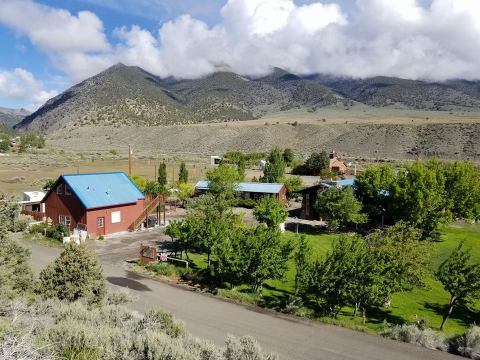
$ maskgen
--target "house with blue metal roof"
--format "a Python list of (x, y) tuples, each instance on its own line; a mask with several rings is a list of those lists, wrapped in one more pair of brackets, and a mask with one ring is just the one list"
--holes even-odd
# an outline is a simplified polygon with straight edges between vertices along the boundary
[[(272, 196), (276, 198), (284, 204), (288, 203), (287, 202), (287, 190), (284, 184), (278, 183), (270, 183), (248, 182), (241, 182), (237, 184), (237, 191), (240, 197), (244, 199), (252, 199), (256, 200), (266, 196)], [(203, 193), (208, 192), (209, 188), (209, 181), (201, 180), (203, 181), (198, 181), (195, 187), (197, 195)]]
[(59, 177), (42, 201), (45, 205), (45, 216), (55, 224), (63, 224), (72, 229), (76, 228), (85, 230), (91, 235), (105, 235), (128, 230), (143, 212), (145, 205), (145, 196), (124, 172), (106, 172), (104, 173), (67, 174)]

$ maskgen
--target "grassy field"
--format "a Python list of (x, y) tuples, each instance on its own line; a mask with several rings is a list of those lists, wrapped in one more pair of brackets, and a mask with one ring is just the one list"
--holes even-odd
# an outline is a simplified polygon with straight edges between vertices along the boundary
[[(9, 153), (5, 156), (0, 156), (0, 192), (19, 197), (23, 191), (36, 191), (41, 190), (47, 178), (55, 179), (62, 174), (73, 174), (78, 173), (120, 171), (128, 173), (128, 159), (123, 152), (112, 149), (113, 154), (109, 152), (100, 153), (94, 152), (77, 152), (49, 149), (32, 150), (28, 153)], [(207, 160), (187, 157), (173, 156), (158, 154), (154, 157), (145, 157), (134, 154), (132, 164), (132, 174), (142, 176), (153, 181), (156, 177), (155, 171), (161, 161), (165, 161), (167, 165), (167, 178), (169, 182), (176, 181), (178, 176), (180, 161), (185, 159), (189, 175), (189, 180), (193, 182), (204, 177), (204, 173), (209, 167)]]
[[(367, 313), (368, 321), (364, 326), (360, 317), (352, 318), (353, 309), (344, 308), (337, 319), (321, 318), (325, 321), (366, 331), (376, 332), (384, 326), (384, 321), (392, 323), (411, 323), (422, 319), (431, 327), (437, 330), (440, 325), (444, 306), (449, 302), (449, 296), (440, 283), (431, 274), (426, 280), (426, 287), (408, 292), (397, 293), (393, 296), (390, 308), (380, 309), (373, 313)], [(471, 247), (472, 258), (476, 261), (480, 261), (480, 224), (471, 225), (462, 223), (456, 223), (443, 229), (441, 240), (431, 245), (430, 269), (432, 274), (461, 241), (465, 241), (466, 246)], [(247, 303), (260, 303), (272, 307), (280, 307), (293, 292), (295, 271), (292, 258), (290, 259), (287, 273), (284, 280), (268, 281), (264, 288), (262, 298), (254, 297), (250, 294), (249, 286), (238, 286), (233, 290), (223, 289), (219, 292), (223, 296)], [(471, 324), (480, 322), (480, 300), (470, 309), (463, 307), (457, 307), (446, 325), (444, 331), (449, 334), (460, 334)], [(338, 234), (305, 234), (313, 249), (313, 258), (323, 257), (331, 247), (333, 241), (338, 238)], [(206, 257), (201, 254), (191, 254), (190, 258), (196, 268), (206, 268)], [(296, 235), (291, 232), (286, 232), (283, 237), (296, 242)], [(312, 314), (312, 309), (302, 309), (304, 314)]]

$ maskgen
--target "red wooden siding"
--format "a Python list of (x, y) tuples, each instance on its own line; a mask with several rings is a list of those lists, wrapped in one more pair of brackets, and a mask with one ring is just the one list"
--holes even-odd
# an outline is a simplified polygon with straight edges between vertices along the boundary
[[(132, 222), (143, 212), (145, 199), (141, 199), (134, 203), (102, 208), (90, 209), (86, 209), (77, 197), (72, 191), (70, 196), (63, 191), (61, 195), (57, 193), (57, 187), (49, 193), (44, 201), (45, 205), (45, 216), (51, 219), (54, 224), (58, 224), (60, 215), (71, 216), (70, 230), (76, 228), (78, 224), (86, 225), (88, 234), (92, 236), (112, 234), (113, 233), (127, 231)], [(112, 223), (112, 213), (120, 211), (120, 221), (117, 223)], [(97, 220), (100, 216), (104, 218), (103, 228), (97, 228)], [(65, 188), (63, 179), (56, 185)]]
[(60, 186), (65, 190), (65, 185), (63, 180), (58, 183), (56, 188), (52, 190), (44, 201), (45, 205), (45, 215), (52, 220), (54, 224), (59, 224), (59, 215), (65, 215), (71, 217), (70, 229), (76, 228), (78, 224), (86, 224), (86, 212), (84, 207), (75, 194), (71, 193), (71, 195), (66, 195), (64, 190), (62, 194), (57, 194), (57, 187)]
[[(135, 204), (129, 204), (112, 207), (87, 210), (87, 230), (89, 234), (102, 235), (101, 230), (97, 233), (97, 220), (100, 216), (104, 218), (104, 230), (105, 234), (108, 234), (126, 231), (133, 222), (142, 212), (144, 208), (144, 200), (142, 199)], [(116, 223), (112, 223), (112, 213), (120, 211), (120, 222)]]

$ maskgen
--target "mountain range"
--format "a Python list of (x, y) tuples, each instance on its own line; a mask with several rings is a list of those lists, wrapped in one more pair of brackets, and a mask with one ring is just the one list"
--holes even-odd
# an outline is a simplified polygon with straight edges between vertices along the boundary
[(258, 78), (249, 78), (227, 71), (217, 72), (199, 79), (185, 80), (170, 78), (160, 78), (138, 67), (118, 64), (72, 87), (48, 101), (35, 112), (26, 117), (14, 127), (20, 131), (38, 131), (46, 133), (71, 126), (76, 127), (103, 125), (138, 125), (147, 126), (235, 121), (254, 119), (273, 113), (296, 109), (313, 112), (324, 107), (337, 107), (343, 109), (358, 105), (407, 109), (450, 111), (480, 111), (480, 82), (457, 80), (438, 83), (383, 77), (363, 79), (342, 78), (323, 75), (298, 76), (278, 68), (273, 69), (270, 75)]
[(31, 113), (29, 111), (22, 108), (20, 109), (13, 109), (0, 107), (0, 124), (6, 125), (7, 127), (11, 127), (18, 123)]

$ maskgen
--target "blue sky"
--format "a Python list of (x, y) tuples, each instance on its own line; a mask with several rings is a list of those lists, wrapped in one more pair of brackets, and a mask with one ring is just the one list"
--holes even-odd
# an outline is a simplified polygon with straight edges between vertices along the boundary
[(226, 64), (235, 72), (253, 76), (266, 73), (275, 65), (299, 74), (318, 73), (360, 77), (379, 75), (396, 76), (415, 79), (440, 80), (451, 78), (479, 79), (480, 73), (480, 1), (466, 0), (62, 0), (0, 0), (0, 106), (37, 108), (49, 98), (78, 82), (103, 70), (116, 62), (140, 66), (157, 75), (191, 78), (205, 75)]

